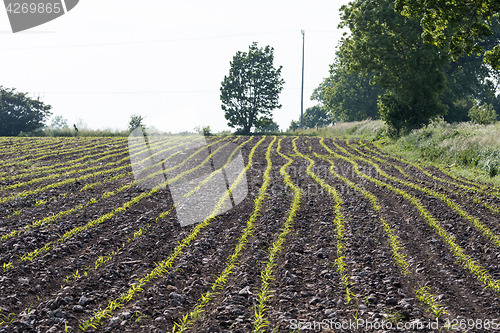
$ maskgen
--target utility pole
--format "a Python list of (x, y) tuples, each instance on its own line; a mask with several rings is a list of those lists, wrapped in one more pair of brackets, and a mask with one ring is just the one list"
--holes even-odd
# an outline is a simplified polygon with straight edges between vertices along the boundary
[(301, 32), (303, 36), (303, 40), (302, 59), (302, 76), (301, 95), (301, 113), (300, 124), (300, 128), (303, 128), (303, 97), (304, 79), (304, 53), (305, 35), (305, 31), (303, 30), (301, 30)]

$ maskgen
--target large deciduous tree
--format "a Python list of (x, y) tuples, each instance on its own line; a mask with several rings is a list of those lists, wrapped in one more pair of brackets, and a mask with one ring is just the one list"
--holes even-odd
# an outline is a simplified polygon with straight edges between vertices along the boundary
[(442, 69), (446, 77), (446, 87), (441, 96), (441, 101), (448, 107), (448, 111), (443, 120), (449, 122), (469, 121), (468, 110), (476, 103), (482, 104), (487, 103), (494, 105), (495, 109), (500, 110), (500, 102), (495, 95), (496, 88), (495, 85), (495, 71), (483, 63), (483, 57), (471, 55), (462, 57), (452, 61)]
[[(326, 109), (321, 103), (312, 107), (307, 108), (303, 115), (303, 119), (304, 127), (307, 128), (324, 127), (332, 124), (332, 120), (329, 114)], [(297, 130), (300, 126), (300, 121), (292, 121), (287, 131), (293, 131)]]
[(337, 61), (330, 67), (330, 77), (326, 78), (323, 84), (316, 89), (322, 88), (325, 107), (332, 118), (336, 121), (360, 121), (368, 118), (375, 119), (380, 119), (378, 107), (378, 96), (384, 93), (384, 89), (380, 88), (377, 84), (370, 84), (370, 79), (371, 75), (365, 72), (349, 70), (342, 62), (338, 55)]
[(249, 53), (238, 51), (230, 63), (230, 71), (228, 76), (225, 76), (222, 82), (220, 98), (222, 103), (222, 108), (225, 113), (225, 117), (228, 121), (228, 126), (237, 128), (238, 133), (246, 135), (250, 133), (252, 127), (260, 128), (272, 122), (272, 110), (281, 108), (279, 101), (279, 95), (283, 88), (284, 81), (281, 77), (281, 72), (282, 66), (276, 69), (273, 65), (274, 57), (272, 47), (259, 48), (255, 42), (249, 47)]
[(379, 98), (379, 110), (381, 117), (387, 124), (391, 134), (397, 135), (428, 123), (430, 119), (446, 114), (447, 108), (440, 100), (440, 93), (445, 89), (445, 76), (440, 69), (447, 63), (449, 59), (446, 53), (440, 51), (435, 45), (425, 44), (421, 36), (422, 30), (418, 21), (405, 18), (394, 11), (394, 1), (382, 0), (357, 0), (341, 8), (341, 27), (348, 27), (351, 32), (350, 36), (343, 38), (340, 52), (349, 70), (371, 75), (370, 82), (386, 90)]
[(0, 136), (16, 136), (22, 132), (29, 132), (34, 131), (43, 127), (45, 119), (51, 115), (51, 105), (45, 105), (39, 98), (35, 99), (29, 98), (27, 93), (16, 92), (15, 88), (5, 88), (0, 85)]
[(332, 121), (324, 106), (318, 105), (305, 109), (307, 110), (304, 113), (304, 123), (305, 127), (309, 128), (320, 127), (324, 127), (330, 125)]
[[(338, 49), (334, 63), (330, 66), (330, 77), (326, 78), (314, 92), (313, 97), (322, 101), (334, 120), (349, 121), (362, 120), (368, 118), (376, 119), (380, 116), (385, 120), (394, 134), (424, 125), (432, 118), (441, 114), (447, 122), (469, 121), (468, 111), (475, 104), (491, 104), (500, 114), (500, 99), (497, 95), (500, 79), (500, 73), (483, 62), (484, 55), (464, 55), (455, 57), (436, 46), (425, 42), (422, 36), (423, 29), (418, 21), (398, 15), (394, 9), (396, 0), (358, 0), (342, 8), (342, 25), (351, 28), (351, 36), (342, 39)], [(500, 43), (500, 24), (492, 24), (491, 35), (484, 38), (479, 42), (482, 47), (489, 49)]]
[(496, 44), (485, 45), (480, 42), (485, 38), (493, 34), (494, 26), (498, 24), (500, 12), (500, 0), (425, 0), (396, 0), (394, 9), (407, 18), (418, 18), (423, 31), (422, 35), (425, 41), (437, 45), (442, 49), (451, 53), (454, 58), (467, 54), (480, 54), (484, 52), (484, 61), (500, 71), (500, 46)]

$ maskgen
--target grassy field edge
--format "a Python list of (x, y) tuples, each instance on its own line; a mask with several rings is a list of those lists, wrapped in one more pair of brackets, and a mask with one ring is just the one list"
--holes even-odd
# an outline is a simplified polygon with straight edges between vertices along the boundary
[(411, 162), (415, 162), (427, 166), (434, 166), (450, 172), (455, 175), (479, 182), (500, 185), (500, 123), (489, 125), (481, 125), (470, 122), (448, 124), (441, 120), (432, 122), (427, 126), (421, 129), (415, 130), (408, 134), (397, 139), (391, 139), (386, 136), (386, 127), (382, 120), (366, 120), (365, 121), (338, 123), (332, 126), (323, 128), (299, 130), (293, 133), (300, 135), (316, 136), (328, 138), (337, 138), (360, 139), (372, 141), (378, 148), (387, 153), (399, 156)]

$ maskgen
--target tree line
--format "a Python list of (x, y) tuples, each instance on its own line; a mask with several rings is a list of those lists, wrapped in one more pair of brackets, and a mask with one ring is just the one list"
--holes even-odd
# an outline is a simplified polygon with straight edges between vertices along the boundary
[[(456, 31), (444, 24), (444, 19), (435, 18), (433, 26), (429, 25), (429, 17), (439, 8), (443, 16), (450, 16), (449, 23), (455, 18), (454, 12), (437, 1), (426, 1), (427, 7), (419, 5), (425, 2), (406, 0), (357, 0), (341, 7), (341, 28), (348, 28), (350, 33), (342, 38), (337, 49), (335, 60), (330, 69), (330, 74), (317, 89), (321, 92), (323, 105), (334, 120), (350, 121), (381, 118), (386, 122), (392, 135), (397, 136), (428, 124), (431, 119), (441, 116), (448, 122), (458, 122), (473, 119), (480, 122), (487, 118), (478, 116), (486, 113), (490, 118), (500, 111), (500, 99), (497, 93), (499, 85), (498, 45), (500, 41), (500, 20), (492, 12), (499, 12), (498, 5), (489, 4), (491, 10), (468, 20), (464, 19), (455, 25)], [(482, 31), (472, 29), (465, 39), (466, 32), (461, 28), (468, 27), (467, 22), (473, 26), (482, 26)], [(450, 1), (455, 3), (457, 9), (466, 10), (459, 5), (465, 1)]]
[[(334, 60), (330, 68), (330, 74), (314, 91), (311, 99), (319, 103), (315, 106), (307, 109), (304, 114), (304, 125), (309, 128), (325, 126), (337, 121), (357, 121), (367, 119), (382, 119), (387, 123), (390, 136), (397, 136), (428, 124), (433, 118), (442, 117), (448, 122), (475, 121), (482, 124), (495, 121), (500, 111), (500, 98), (498, 94), (500, 63), (500, 26), (499, 22), (500, 4), (497, 0), (451, 0), (446, 2), (435, 0), (420, 1), (410, 0), (355, 0), (341, 7), (341, 22), (338, 28), (348, 28), (349, 32), (340, 40)], [(277, 103), (283, 82), (279, 76), (281, 69), (272, 71), (272, 48), (258, 49), (254, 42), (248, 53), (238, 53), (233, 59), (229, 76), (224, 79), (221, 90), (222, 106), (229, 126), (236, 127), (241, 134), (248, 134), (253, 126), (262, 129), (262, 123), (273, 123), (271, 111), (282, 106)], [(299, 120), (291, 122), (289, 130), (296, 130), (300, 124)], [(256, 68), (266, 68), (270, 70), (262, 71)], [(262, 60), (256, 67), (256, 59)]]
[[(381, 119), (385, 121), (390, 135), (395, 137), (426, 125), (434, 118), (442, 117), (449, 122), (474, 121), (480, 123), (494, 122), (500, 113), (500, 96), (498, 92), (500, 81), (500, 2), (496, 0), (385, 0), (355, 0), (340, 8), (341, 22), (339, 27), (348, 29), (340, 41), (327, 78), (314, 91), (310, 98), (318, 103), (304, 112), (304, 125), (309, 128), (326, 126), (337, 121), (354, 121), (368, 119)], [(239, 134), (278, 132), (279, 128), (272, 116), (273, 110), (280, 109), (279, 96), (285, 83), (281, 76), (282, 66), (274, 67), (274, 50), (271, 46), (260, 47), (254, 42), (247, 52), (238, 51), (230, 63), (230, 70), (221, 83), (220, 93), (221, 107), (228, 124)], [(22, 93), (0, 86), (0, 135), (16, 135), (42, 128), (45, 120), (51, 113), (51, 107)], [(300, 121), (292, 121), (289, 130), (299, 128)]]

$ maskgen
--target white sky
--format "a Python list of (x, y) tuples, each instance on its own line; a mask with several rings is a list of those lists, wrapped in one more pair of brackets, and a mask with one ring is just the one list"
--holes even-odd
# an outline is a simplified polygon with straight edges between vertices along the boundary
[(132, 114), (145, 115), (147, 125), (174, 132), (192, 129), (196, 126), (210, 125), (213, 131), (229, 129), (221, 107), (219, 89), (224, 76), (229, 74), (230, 62), (237, 51), (247, 51), (250, 44), (255, 41), (262, 47), (268, 45), (274, 47), (275, 66), (283, 65), (282, 76), (286, 84), (279, 98), (283, 108), (274, 111), (274, 120), (285, 130), (292, 120), (299, 120), (300, 100), (302, 45), (301, 29), (305, 30), (304, 110), (316, 104), (310, 97), (314, 88), (329, 74), (329, 64), (333, 63), (335, 50), (342, 33), (337, 27), (339, 20), (339, 8), (349, 0), (299, 1), (256, 0), (252, 1), (218, 0), (205, 1), (125, 0), (83, 0), (66, 15), (40, 26), (15, 34), (11, 32), (6, 10), (0, 9), (0, 51), (2, 55), (0, 85), (36, 96), (40, 95), (45, 103), (52, 105), (53, 115), (62, 115), (71, 125), (81, 119), (92, 128), (125, 129)]

